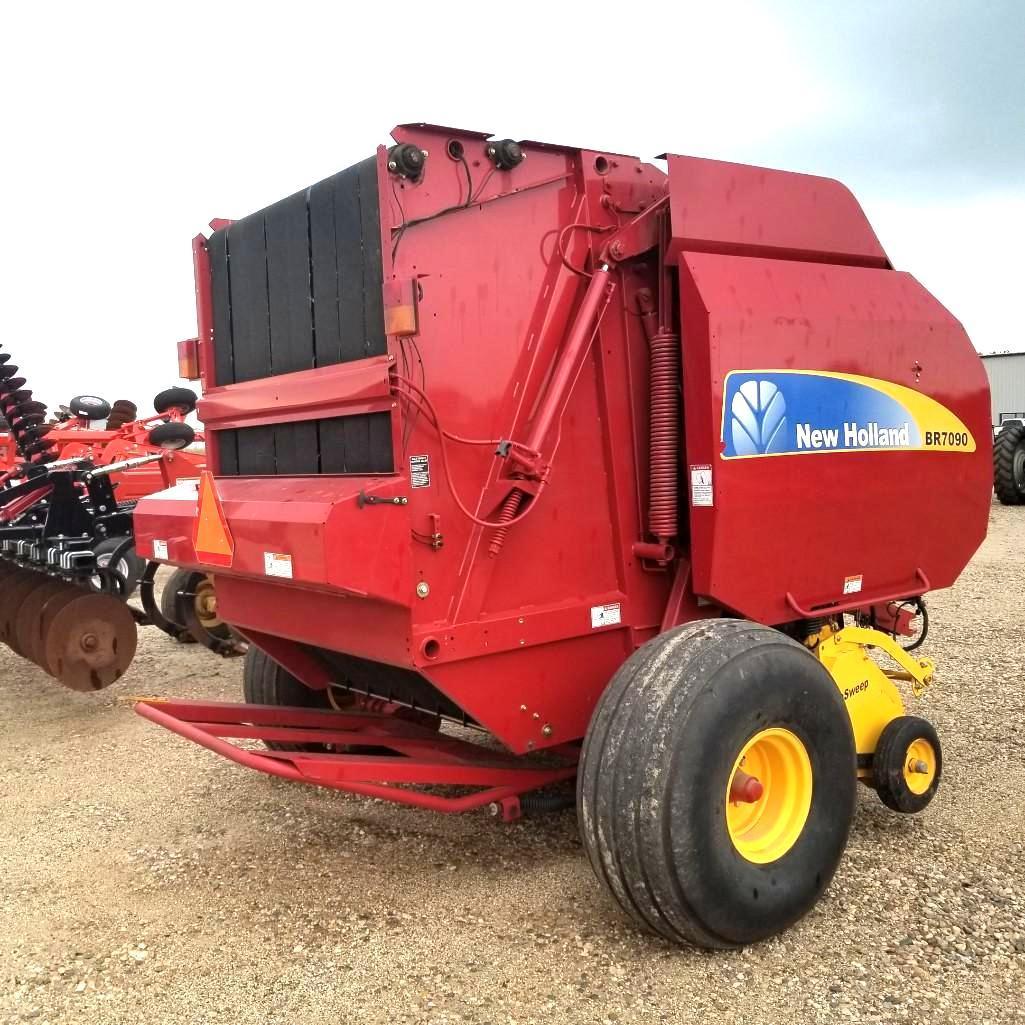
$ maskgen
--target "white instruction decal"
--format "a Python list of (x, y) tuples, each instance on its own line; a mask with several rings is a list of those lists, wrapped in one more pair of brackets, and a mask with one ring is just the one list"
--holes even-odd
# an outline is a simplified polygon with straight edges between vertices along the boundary
[(844, 578), (843, 594), (853, 594), (861, 592), (862, 588), (863, 577), (860, 573), (859, 575), (848, 576)]
[(168, 549), (166, 541), (154, 539), (153, 542), (153, 555), (154, 559), (165, 560), (168, 558)]
[(429, 457), (425, 453), (424, 455), (414, 455), (409, 457), (410, 469), (410, 482), (412, 489), (430, 487), (430, 478)]
[(591, 607), (591, 623), (592, 629), (613, 625), (621, 623), (621, 607), (620, 603), (609, 604)]
[(293, 575), (292, 556), (287, 554), (264, 552), (265, 570), (266, 575), (291, 579)]
[(691, 503), (693, 507), (713, 507), (713, 491), (712, 468), (709, 464), (703, 465), (690, 465)]

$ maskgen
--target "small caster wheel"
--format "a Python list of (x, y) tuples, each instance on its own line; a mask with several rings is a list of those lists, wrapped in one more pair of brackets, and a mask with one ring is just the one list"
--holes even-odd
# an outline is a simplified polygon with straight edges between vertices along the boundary
[(154, 399), (154, 408), (159, 415), (173, 409), (178, 410), (183, 416), (195, 410), (198, 396), (191, 389), (180, 387), (172, 387), (157, 394)]
[(191, 426), (182, 422), (168, 422), (157, 425), (150, 430), (148, 436), (149, 443), (153, 446), (169, 450), (179, 450), (188, 447), (195, 439), (195, 432)]
[(111, 412), (111, 405), (105, 400), (95, 395), (77, 395), (71, 399), (69, 406), (70, 411), (76, 416), (91, 420), (105, 420)]
[(903, 716), (891, 721), (882, 731), (872, 761), (873, 784), (882, 802), (896, 812), (907, 814), (917, 813), (927, 806), (937, 791), (942, 771), (942, 753), (939, 738), (934, 727), (921, 717)]

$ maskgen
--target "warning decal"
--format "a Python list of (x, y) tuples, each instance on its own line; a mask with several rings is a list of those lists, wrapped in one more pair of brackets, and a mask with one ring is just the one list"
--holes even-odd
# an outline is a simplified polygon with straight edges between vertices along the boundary
[(863, 576), (860, 574), (845, 577), (843, 589), (843, 594), (854, 594), (862, 591)]
[(706, 464), (701, 465), (690, 465), (691, 503), (693, 507), (709, 507), (713, 506), (712, 466)]
[(430, 478), (429, 457), (425, 453), (424, 455), (414, 455), (409, 457), (410, 469), (410, 482), (412, 489), (430, 487)]
[(292, 579), (293, 575), (292, 557), (288, 554), (265, 552), (264, 556), (265, 564), (265, 575)]
[(615, 603), (591, 607), (591, 623), (592, 629), (613, 625), (621, 623), (621, 607), (620, 603)]

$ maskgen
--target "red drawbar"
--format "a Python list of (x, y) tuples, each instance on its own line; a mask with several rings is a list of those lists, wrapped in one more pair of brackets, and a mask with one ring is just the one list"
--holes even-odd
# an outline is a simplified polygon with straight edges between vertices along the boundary
[[(520, 758), (443, 734), (430, 727), (392, 715), (357, 711), (342, 712), (290, 707), (178, 700), (142, 699), (134, 707), (140, 715), (243, 766), (296, 782), (313, 784), (436, 811), (459, 813), (498, 803), (510, 818), (519, 810), (511, 798), (548, 785), (572, 779), (576, 773), (576, 749), (562, 749), (559, 753), (573, 760), (552, 766), (550, 752), (547, 765), (529, 765)], [(228, 742), (232, 740), (258, 740), (319, 745), (325, 749), (314, 751), (249, 750)], [(458, 796), (436, 794), (408, 788), (410, 784), (480, 788)], [(352, 746), (379, 748), (383, 753), (342, 753), (337, 749)]]

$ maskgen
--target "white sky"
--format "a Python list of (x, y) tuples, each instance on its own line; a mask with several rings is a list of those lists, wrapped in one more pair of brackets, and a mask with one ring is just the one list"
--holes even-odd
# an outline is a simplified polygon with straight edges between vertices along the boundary
[(260, 4), (206, 2), (6, 4), (0, 28), (4, 150), (0, 164), (3, 228), (0, 338), (44, 402), (63, 402), (79, 391), (134, 399), (145, 412), (155, 392), (176, 382), (175, 341), (195, 334), (190, 239), (212, 216), (240, 217), (369, 155), (396, 123), (418, 120), (649, 156), (668, 150), (838, 176), (856, 191), (895, 265), (914, 273), (962, 320), (980, 351), (1025, 348), (1018, 301), (1024, 277), (1025, 186), (1022, 72), (1025, 24), (1017, 0), (980, 7), (914, 0), (898, 5), (872, 0), (847, 7), (808, 3), (675, 3), (665, 5), (518, 3)]

